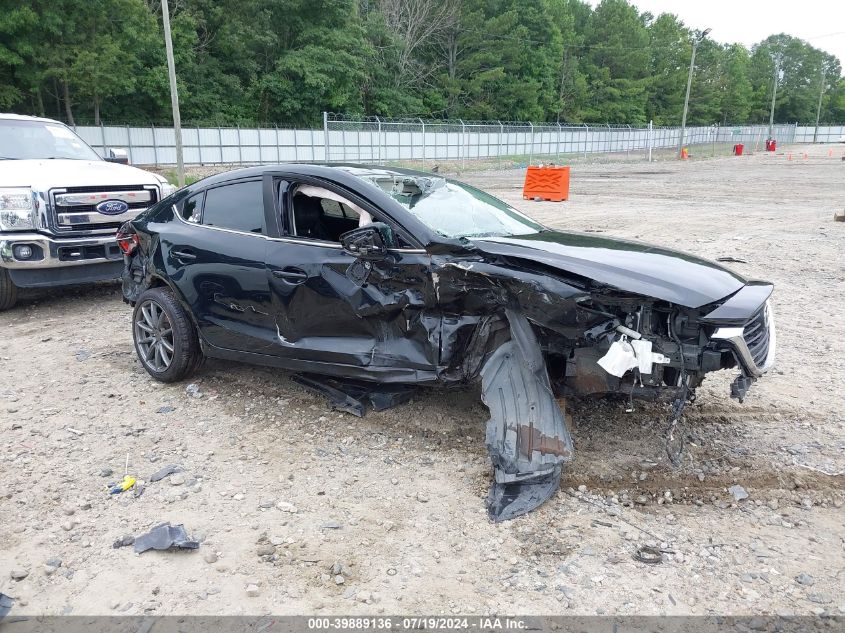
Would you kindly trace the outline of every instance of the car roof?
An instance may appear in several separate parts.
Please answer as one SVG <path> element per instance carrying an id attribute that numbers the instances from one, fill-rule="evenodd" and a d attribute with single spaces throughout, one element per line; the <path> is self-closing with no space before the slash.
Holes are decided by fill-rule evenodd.
<path id="1" fill-rule="evenodd" d="M 59 124 L 64 125 L 62 122 L 48 118 L 38 117 L 27 115 L 23 115 L 12 113 L 4 113 L 0 112 L 0 120 L 9 120 L 30 121 L 34 121 L 50 123 L 55 123 Z"/>
<path id="2" fill-rule="evenodd" d="M 334 179 L 341 183 L 350 176 L 357 180 L 363 178 L 382 175 L 387 176 L 393 176 L 438 177 L 438 175 L 416 170 L 378 165 L 368 165 L 352 163 L 290 162 L 286 163 L 262 165 L 237 169 L 224 172 L 208 177 L 197 183 L 207 186 L 233 180 L 261 176 L 268 173 L 291 172 L 296 174 Z"/>

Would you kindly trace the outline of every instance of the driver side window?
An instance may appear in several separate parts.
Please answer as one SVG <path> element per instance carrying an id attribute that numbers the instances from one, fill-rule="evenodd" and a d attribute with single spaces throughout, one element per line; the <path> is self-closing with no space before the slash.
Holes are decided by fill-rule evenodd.
<path id="1" fill-rule="evenodd" d="M 306 238 L 340 243 L 342 234 L 372 222 L 370 214 L 351 201 L 327 189 L 310 185 L 299 185 L 293 192 L 292 200 L 291 231 L 293 235 Z"/>

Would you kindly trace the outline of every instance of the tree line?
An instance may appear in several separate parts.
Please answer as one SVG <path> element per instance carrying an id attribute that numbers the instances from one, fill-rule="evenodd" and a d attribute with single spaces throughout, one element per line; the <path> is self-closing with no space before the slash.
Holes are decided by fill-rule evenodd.
<path id="1" fill-rule="evenodd" d="M 480 120 L 545 121 L 677 125 L 682 109 L 693 40 L 700 35 L 673 15 L 641 12 L 625 0 L 603 0 L 594 8 L 580 0 L 177 0 L 169 0 L 182 119 L 197 124 L 318 126 L 323 111 L 392 117 L 458 118 Z M 0 0 L 0 110 L 46 116 L 76 123 L 167 124 L 171 119 L 160 0 Z M 840 60 L 795 37 L 776 33 L 750 48 L 704 38 L 698 47 L 688 120 L 689 124 L 736 124 L 768 121 L 774 82 L 778 83 L 774 121 L 813 123 L 822 89 L 821 121 L 845 122 L 845 87 Z"/>

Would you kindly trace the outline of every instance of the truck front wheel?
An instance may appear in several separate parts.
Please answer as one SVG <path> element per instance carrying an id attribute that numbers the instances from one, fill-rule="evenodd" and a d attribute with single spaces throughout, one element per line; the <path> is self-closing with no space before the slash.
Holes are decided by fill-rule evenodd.
<path id="1" fill-rule="evenodd" d="M 0 268 L 0 312 L 9 309 L 15 305 L 17 298 L 17 288 L 11 279 L 7 269 L 3 268 Z"/>

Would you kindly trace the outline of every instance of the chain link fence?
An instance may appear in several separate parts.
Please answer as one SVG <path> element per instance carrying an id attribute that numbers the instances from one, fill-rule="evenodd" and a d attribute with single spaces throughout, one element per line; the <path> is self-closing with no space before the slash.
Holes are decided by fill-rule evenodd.
<path id="1" fill-rule="evenodd" d="M 634 127 L 629 125 L 599 124 L 542 124 L 506 122 L 449 121 L 414 119 L 351 118 L 327 113 L 324 118 L 325 153 L 329 161 L 375 163 L 435 161 L 465 163 L 469 161 L 520 162 L 527 163 L 557 161 L 595 154 L 620 154 L 649 160 L 660 150 L 678 151 L 681 139 L 680 127 Z M 742 143 L 750 150 L 761 149 L 769 134 L 768 125 L 750 126 L 701 126 L 687 127 L 684 135 L 684 147 L 732 145 Z M 782 144 L 794 142 L 798 128 L 794 123 L 773 126 L 772 136 Z"/>
<path id="2" fill-rule="evenodd" d="M 642 127 L 608 124 L 538 124 L 522 122 L 363 118 L 355 118 L 325 113 L 322 129 L 210 127 L 182 127 L 182 138 L 185 163 L 198 165 L 283 163 L 293 161 L 420 164 L 445 163 L 510 166 L 540 162 L 558 162 L 601 155 L 622 159 L 641 160 L 673 156 L 678 150 L 681 128 L 650 126 Z M 174 128 L 102 125 L 75 127 L 76 132 L 90 145 L 104 156 L 110 147 L 126 149 L 132 164 L 169 166 L 176 163 Z M 767 125 L 743 126 L 696 126 L 686 128 L 684 142 L 693 155 L 727 153 L 734 144 L 744 143 L 746 152 L 761 150 L 770 133 Z M 804 127 L 793 124 L 775 125 L 771 133 L 780 145 L 791 143 L 838 142 L 845 136 L 845 126 Z"/>

